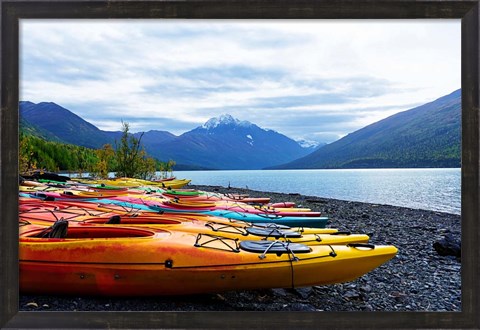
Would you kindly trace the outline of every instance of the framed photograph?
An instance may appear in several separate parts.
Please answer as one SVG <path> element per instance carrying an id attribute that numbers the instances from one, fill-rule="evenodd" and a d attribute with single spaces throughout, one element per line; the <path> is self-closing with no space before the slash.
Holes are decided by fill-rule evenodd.
<path id="1" fill-rule="evenodd" d="M 474 329 L 480 327 L 478 290 L 479 174 L 479 1 L 449 2 L 439 1 L 362 1 L 348 2 L 307 0 L 288 3 L 262 0 L 204 1 L 10 1 L 2 1 L 2 57 L 0 131 L 0 208 L 1 212 L 0 251 L 0 325 L 5 328 L 226 328 L 373 328 L 390 328 L 394 325 L 410 328 L 449 328 Z M 199 170 L 221 169 L 228 171 L 269 169 L 275 175 L 277 169 L 306 168 L 294 163 L 322 144 L 333 143 L 362 128 L 405 110 L 437 103 L 461 105 L 461 169 L 453 169 L 452 175 L 461 181 L 461 201 L 452 200 L 447 211 L 440 208 L 438 212 L 456 213 L 461 225 L 461 261 L 454 265 L 442 264 L 447 273 L 432 269 L 431 280 L 421 280 L 420 294 L 449 282 L 454 282 L 437 307 L 418 305 L 401 290 L 388 290 L 390 303 L 382 310 L 381 305 L 356 304 L 355 311 L 345 312 L 308 303 L 311 292 L 297 291 L 301 307 L 255 312 L 248 308 L 171 310 L 153 311 L 146 307 L 127 312 L 106 302 L 98 310 L 52 311 L 47 308 L 26 308 L 19 292 L 18 201 L 20 112 L 25 108 L 53 100 L 63 109 L 95 123 L 104 131 L 119 131 L 124 121 L 129 123 L 133 133 L 159 129 L 178 136 L 188 131 L 213 129 L 226 123 L 240 126 L 251 125 L 270 134 L 284 133 L 295 146 L 283 153 L 293 158 L 275 158 L 280 152 L 265 155 L 240 164 L 247 156 L 234 153 L 199 151 L 182 141 L 192 156 L 181 155 L 158 142 L 159 135 L 148 137 L 152 142 L 149 152 L 158 148 L 182 165 L 176 175 L 200 180 Z M 343 291 L 338 298 L 345 302 L 362 300 L 372 289 L 366 281 Z M 410 167 L 389 163 L 386 159 L 351 160 L 344 168 Z M 270 191 L 243 179 L 240 173 L 231 186 Z M 404 283 L 415 281 L 415 274 L 396 274 L 394 269 L 387 274 Z M 457 167 L 458 159 L 444 157 L 435 167 Z M 254 147 L 255 134 L 242 131 L 245 147 Z M 397 205 L 390 200 L 402 198 L 394 193 L 389 199 L 371 203 Z M 440 137 L 449 123 L 448 114 L 438 128 Z M 406 96 L 400 105 L 387 90 Z M 394 244 L 394 239 L 379 237 L 378 243 Z M 219 301 L 236 297 L 219 293 L 215 298 Z M 418 251 L 420 261 L 428 263 L 425 251 Z M 365 182 L 359 182 L 356 190 L 362 195 Z M 320 288 L 315 294 L 337 294 Z M 441 62 L 448 58 L 458 62 L 453 65 Z M 215 185 L 228 185 L 223 176 Z M 167 307 L 170 298 L 158 297 Z M 306 159 L 309 164 L 325 156 Z M 358 200 L 356 196 L 331 198 Z M 98 142 L 86 136 L 85 144 Z M 371 216 L 365 211 L 361 215 L 365 221 Z M 185 304 L 182 299 L 172 298 L 177 304 Z M 378 178 L 383 172 L 379 170 L 371 174 Z M 286 292 L 276 291 L 277 299 Z M 322 163 L 320 169 L 334 165 Z M 303 195 L 317 197 L 306 190 Z M 461 300 L 456 296 L 461 285 Z M 285 142 L 278 148 L 288 148 Z"/>

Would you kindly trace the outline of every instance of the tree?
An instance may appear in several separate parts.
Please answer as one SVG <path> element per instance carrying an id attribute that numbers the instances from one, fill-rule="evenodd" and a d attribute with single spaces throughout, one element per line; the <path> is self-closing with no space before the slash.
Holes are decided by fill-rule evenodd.
<path id="1" fill-rule="evenodd" d="M 141 158 L 140 151 L 140 143 L 143 133 L 141 134 L 139 139 L 135 138 L 133 135 L 129 134 L 129 124 L 122 121 L 122 136 L 118 145 L 115 139 L 115 156 L 117 167 L 117 177 L 134 177 L 137 172 L 136 170 L 138 167 Z"/>
<path id="2" fill-rule="evenodd" d="M 19 141 L 19 173 L 27 173 L 36 169 L 36 162 L 34 156 L 35 152 L 32 143 L 31 139 L 28 135 L 21 134 Z"/>
<path id="3" fill-rule="evenodd" d="M 141 155 L 142 153 L 142 159 L 139 165 L 138 174 L 137 172 L 138 175 L 141 179 L 150 180 L 155 176 L 156 168 L 156 162 L 155 158 L 147 157 L 145 152 L 142 149 Z"/>
<path id="4" fill-rule="evenodd" d="M 144 133 L 141 133 L 139 138 L 137 138 L 133 135 L 129 133 L 129 124 L 122 121 L 122 136 L 119 143 L 115 142 L 115 158 L 117 166 L 117 177 L 126 177 L 147 179 L 153 177 L 155 173 L 156 161 L 152 158 L 147 156 L 147 155 L 141 144 L 141 139 Z"/>
<path id="5" fill-rule="evenodd" d="M 177 163 L 173 160 L 169 160 L 167 163 L 167 170 L 170 174 L 170 177 L 174 176 L 173 175 L 173 168 L 176 164 Z"/>
<path id="6" fill-rule="evenodd" d="M 90 173 L 101 178 L 108 178 L 108 174 L 112 166 L 112 162 L 115 156 L 115 152 L 111 144 L 105 144 L 102 149 L 95 150 L 98 160 L 93 166 L 93 167 Z"/>

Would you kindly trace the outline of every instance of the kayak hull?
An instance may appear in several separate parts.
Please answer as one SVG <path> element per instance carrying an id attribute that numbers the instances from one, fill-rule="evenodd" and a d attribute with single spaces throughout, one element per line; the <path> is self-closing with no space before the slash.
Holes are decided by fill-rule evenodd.
<path id="1" fill-rule="evenodd" d="M 218 210 L 206 212 L 205 213 L 213 216 L 244 221 L 254 223 L 262 223 L 269 222 L 287 226 L 292 227 L 300 227 L 321 228 L 325 228 L 328 223 L 329 219 L 328 217 L 314 216 L 310 217 L 298 216 L 284 216 L 265 214 L 254 214 L 242 212 L 237 212 Z"/>
<path id="2" fill-rule="evenodd" d="M 224 291 L 269 288 L 289 288 L 347 282 L 359 277 L 394 257 L 398 249 L 392 246 L 358 247 L 342 245 L 316 246 L 306 247 L 307 251 L 278 253 L 267 253 L 263 249 L 254 252 L 239 248 L 237 243 L 227 239 L 211 241 L 211 236 L 201 237 L 192 234 L 169 231 L 154 233 L 147 230 L 119 228 L 122 237 L 103 237 L 92 235 L 94 229 L 90 228 L 88 233 L 79 232 L 74 238 L 40 238 L 20 237 L 20 291 L 25 294 L 52 294 L 118 296 L 144 296 L 179 295 L 220 292 Z"/>

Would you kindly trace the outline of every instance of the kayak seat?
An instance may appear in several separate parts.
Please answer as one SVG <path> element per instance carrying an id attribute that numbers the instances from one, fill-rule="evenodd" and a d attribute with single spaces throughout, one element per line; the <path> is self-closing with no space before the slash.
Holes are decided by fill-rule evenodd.
<path id="1" fill-rule="evenodd" d="M 277 254 L 286 253 L 307 253 L 311 252 L 310 247 L 306 245 L 298 243 L 287 243 L 279 241 L 264 241 L 266 240 L 259 241 L 255 241 L 247 240 L 239 242 L 239 247 L 244 250 L 249 252 L 262 253 L 273 253 Z"/>
<path id="2" fill-rule="evenodd" d="M 253 226 L 256 227 L 267 228 L 284 229 L 291 229 L 291 227 L 284 225 L 273 223 L 254 223 Z"/>
<path id="3" fill-rule="evenodd" d="M 289 231 L 285 231 L 274 228 L 261 228 L 247 227 L 246 230 L 247 233 L 252 235 L 266 237 L 283 238 L 281 237 L 288 238 L 298 238 L 302 237 L 301 233 Z"/>
<path id="4" fill-rule="evenodd" d="M 50 227 L 40 233 L 39 237 L 46 238 L 64 238 L 67 236 L 68 226 L 68 221 L 64 220 L 58 220 Z"/>
<path id="5" fill-rule="evenodd" d="M 121 217 L 118 215 L 114 215 L 113 217 L 112 215 L 106 223 L 107 224 L 120 224 L 121 222 Z"/>

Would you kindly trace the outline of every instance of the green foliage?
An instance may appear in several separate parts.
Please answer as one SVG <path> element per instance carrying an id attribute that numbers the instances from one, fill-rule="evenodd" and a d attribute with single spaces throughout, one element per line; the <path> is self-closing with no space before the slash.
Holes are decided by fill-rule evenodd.
<path id="1" fill-rule="evenodd" d="M 165 178 L 173 176 L 173 169 L 176 164 L 176 162 L 172 160 L 167 161 L 169 162 L 159 162 L 159 166 L 158 168 L 161 173 L 161 175 L 164 179 Z"/>
<path id="2" fill-rule="evenodd" d="M 54 172 L 65 171 L 78 173 L 89 172 L 91 176 L 103 178 L 107 178 L 110 172 L 116 172 L 117 177 L 128 177 L 146 179 L 152 179 L 158 170 L 162 171 L 162 176 L 166 177 L 168 173 L 172 174 L 174 163 L 173 159 L 165 163 L 148 156 L 141 144 L 142 133 L 138 139 L 129 133 L 129 124 L 122 122 L 123 128 L 122 138 L 119 142 L 115 141 L 115 150 L 110 144 L 106 144 L 100 149 L 92 149 L 75 145 L 51 141 L 37 135 L 33 135 L 27 130 L 23 130 L 19 139 L 19 173 L 26 173 L 38 169 Z"/>
<path id="3" fill-rule="evenodd" d="M 39 137 L 23 134 L 21 133 L 19 141 L 19 169 L 22 174 L 35 169 L 43 169 L 48 171 L 57 172 L 61 170 L 74 172 L 85 171 L 90 171 L 99 160 L 94 150 L 83 147 L 56 142 L 47 141 Z"/>
<path id="4" fill-rule="evenodd" d="M 100 149 L 95 150 L 98 160 L 94 165 L 90 172 L 91 176 L 103 178 L 108 178 L 108 175 L 111 169 L 115 167 L 115 152 L 113 148 L 110 144 L 106 144 Z"/>
<path id="5" fill-rule="evenodd" d="M 122 121 L 122 136 L 119 142 L 115 141 L 115 153 L 114 157 L 116 161 L 116 167 L 117 177 L 125 177 L 146 179 L 150 179 L 155 175 L 156 165 L 155 159 L 148 157 L 144 149 L 141 144 L 141 140 L 143 136 L 143 132 L 138 139 L 130 133 L 129 135 L 129 124 Z"/>

